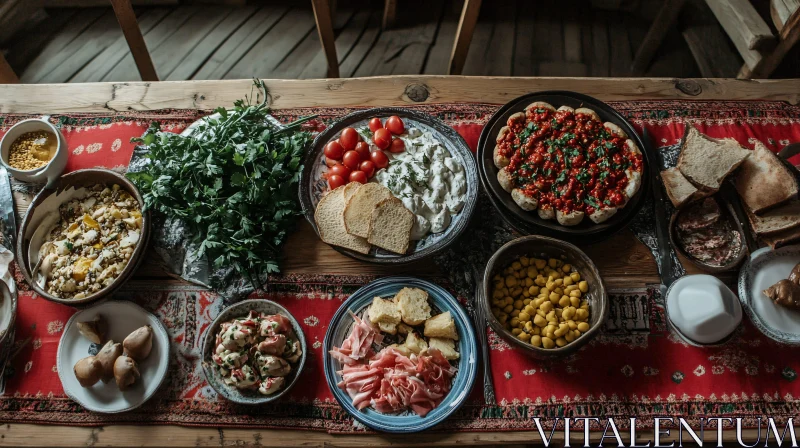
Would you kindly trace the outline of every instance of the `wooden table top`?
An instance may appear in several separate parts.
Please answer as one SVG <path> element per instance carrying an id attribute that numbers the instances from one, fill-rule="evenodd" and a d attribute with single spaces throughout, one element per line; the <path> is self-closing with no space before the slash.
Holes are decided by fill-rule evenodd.
<path id="1" fill-rule="evenodd" d="M 541 90 L 572 90 L 605 100 L 686 99 L 747 100 L 764 99 L 800 104 L 800 79 L 776 80 L 610 78 L 515 78 L 424 76 L 392 76 L 368 78 L 304 80 L 267 80 L 273 108 L 367 106 L 399 106 L 432 103 L 463 102 L 504 103 L 523 94 Z M 56 441 L 59 446 L 248 446 L 374 446 L 379 444 L 426 445 L 446 446 L 542 443 L 539 434 L 530 431 L 483 433 L 425 434 L 410 436 L 362 435 L 332 435 L 320 432 L 120 425 L 89 428 L 58 426 L 43 427 L 30 424 L 8 424 L 0 427 L 0 445 L 51 446 Z M 252 80 L 226 80 L 222 81 L 140 82 L 79 84 L 0 85 L 0 113 L 12 114 L 100 113 L 155 110 L 167 108 L 212 109 L 230 104 L 250 92 Z M 598 267 L 608 287 L 627 287 L 659 282 L 655 261 L 647 248 L 627 230 L 603 242 L 583 248 Z M 283 271 L 289 273 L 320 273 L 398 274 L 398 269 L 370 265 L 345 257 L 320 241 L 309 224 L 304 220 L 288 241 Z M 171 281 L 155 262 L 145 261 L 135 276 L 141 279 Z M 436 266 L 429 262 L 402 268 L 401 272 L 413 274 L 438 272 Z M 653 440 L 652 430 L 636 433 L 637 440 Z M 735 433 L 726 433 L 725 438 L 735 442 Z M 716 434 L 707 431 L 706 438 L 715 441 Z M 690 263 L 684 263 L 690 273 L 695 273 Z"/>

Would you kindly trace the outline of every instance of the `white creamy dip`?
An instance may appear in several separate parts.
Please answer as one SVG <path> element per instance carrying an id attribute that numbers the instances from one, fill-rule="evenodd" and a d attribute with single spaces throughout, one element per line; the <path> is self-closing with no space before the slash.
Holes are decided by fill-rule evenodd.
<path id="1" fill-rule="evenodd" d="M 401 153 L 387 153 L 391 163 L 387 168 L 379 170 L 375 175 L 374 180 L 390 189 L 397 198 L 401 199 L 405 206 L 417 216 L 412 230 L 411 238 L 417 241 L 429 233 L 438 233 L 444 231 L 450 224 L 452 215 L 457 214 L 464 205 L 466 193 L 466 184 L 464 168 L 430 132 L 407 126 L 406 133 L 399 136 L 405 143 L 405 150 Z"/>

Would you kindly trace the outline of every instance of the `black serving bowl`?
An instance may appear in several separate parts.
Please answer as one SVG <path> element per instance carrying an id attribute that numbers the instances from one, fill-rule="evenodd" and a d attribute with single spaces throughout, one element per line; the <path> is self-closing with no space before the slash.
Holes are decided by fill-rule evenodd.
<path id="1" fill-rule="evenodd" d="M 403 256 L 373 247 L 368 254 L 363 254 L 344 248 L 332 246 L 337 251 L 352 258 L 377 264 L 395 265 L 406 264 L 432 256 L 448 247 L 464 232 L 476 207 L 479 184 L 475 158 L 464 139 L 451 127 L 436 117 L 409 109 L 385 107 L 354 112 L 338 119 L 317 136 L 306 155 L 300 181 L 299 198 L 305 217 L 319 235 L 314 216 L 316 207 L 320 199 L 328 190 L 327 182 L 321 177 L 326 168 L 323 151 L 326 144 L 339 136 L 342 130 L 347 127 L 363 127 L 373 117 L 384 119 L 393 115 L 399 116 L 404 122 L 431 132 L 460 163 L 464 167 L 467 190 L 464 205 L 458 214 L 452 216 L 452 221 L 445 231 L 435 234 L 429 234 L 419 241 L 411 241 L 408 251 Z"/>
<path id="2" fill-rule="evenodd" d="M 570 91 L 543 91 L 522 96 L 511 101 L 496 112 L 483 129 L 478 143 L 477 161 L 480 180 L 491 202 L 506 222 L 514 228 L 524 234 L 540 234 L 562 239 L 576 243 L 588 244 L 604 240 L 625 227 L 631 222 L 644 204 L 650 188 L 650 178 L 648 164 L 656 162 L 649 160 L 642 141 L 632 126 L 615 110 L 605 103 L 589 96 Z M 566 105 L 574 108 L 587 107 L 595 111 L 603 122 L 610 122 L 619 126 L 638 147 L 642 153 L 644 164 L 639 191 L 630 200 L 627 205 L 605 222 L 596 224 L 587 218 L 575 226 L 562 226 L 555 220 L 542 220 L 535 211 L 528 212 L 521 209 L 500 185 L 497 179 L 498 168 L 493 163 L 493 153 L 496 136 L 512 114 L 524 111 L 525 107 L 536 101 L 548 102 L 557 108 Z"/>

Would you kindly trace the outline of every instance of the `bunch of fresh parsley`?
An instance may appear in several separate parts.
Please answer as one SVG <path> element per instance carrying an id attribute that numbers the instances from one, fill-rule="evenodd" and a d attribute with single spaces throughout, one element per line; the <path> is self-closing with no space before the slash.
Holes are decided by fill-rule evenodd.
<path id="1" fill-rule="evenodd" d="M 207 256 L 216 268 L 232 266 L 257 289 L 269 273 L 278 272 L 281 247 L 292 228 L 300 211 L 297 192 L 304 150 L 311 140 L 311 134 L 300 129 L 301 123 L 313 117 L 305 117 L 279 129 L 268 123 L 267 89 L 263 82 L 256 80 L 254 86 L 263 92 L 264 101 L 255 105 L 251 103 L 252 95 L 236 102 L 232 110 L 218 108 L 219 118 L 206 119 L 187 137 L 161 131 L 158 123 L 154 122 L 143 136 L 131 140 L 148 146 L 150 163 L 146 171 L 127 174 L 143 192 L 145 207 L 168 216 L 182 219 L 189 227 L 199 248 L 199 256 Z"/>

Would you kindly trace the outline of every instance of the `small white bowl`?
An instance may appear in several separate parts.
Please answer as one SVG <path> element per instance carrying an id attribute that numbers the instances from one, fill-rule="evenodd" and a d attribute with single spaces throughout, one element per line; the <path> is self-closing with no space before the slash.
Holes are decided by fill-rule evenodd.
<path id="1" fill-rule="evenodd" d="M 50 116 L 45 116 L 41 118 L 24 120 L 16 124 L 5 134 L 0 142 L 0 161 L 13 177 L 23 182 L 52 184 L 61 174 L 67 165 L 68 149 L 65 138 L 58 128 L 48 121 Z M 45 131 L 53 133 L 58 139 L 58 144 L 55 155 L 48 163 L 41 167 L 30 170 L 21 170 L 13 167 L 8 164 L 10 148 L 14 141 L 23 134 L 38 131 Z"/>
<path id="2" fill-rule="evenodd" d="M 701 274 L 684 276 L 670 286 L 665 302 L 667 314 L 669 321 L 675 328 L 680 336 L 695 345 L 711 345 L 721 343 L 732 334 L 742 320 L 742 308 L 736 296 L 727 286 L 714 276 Z"/>

